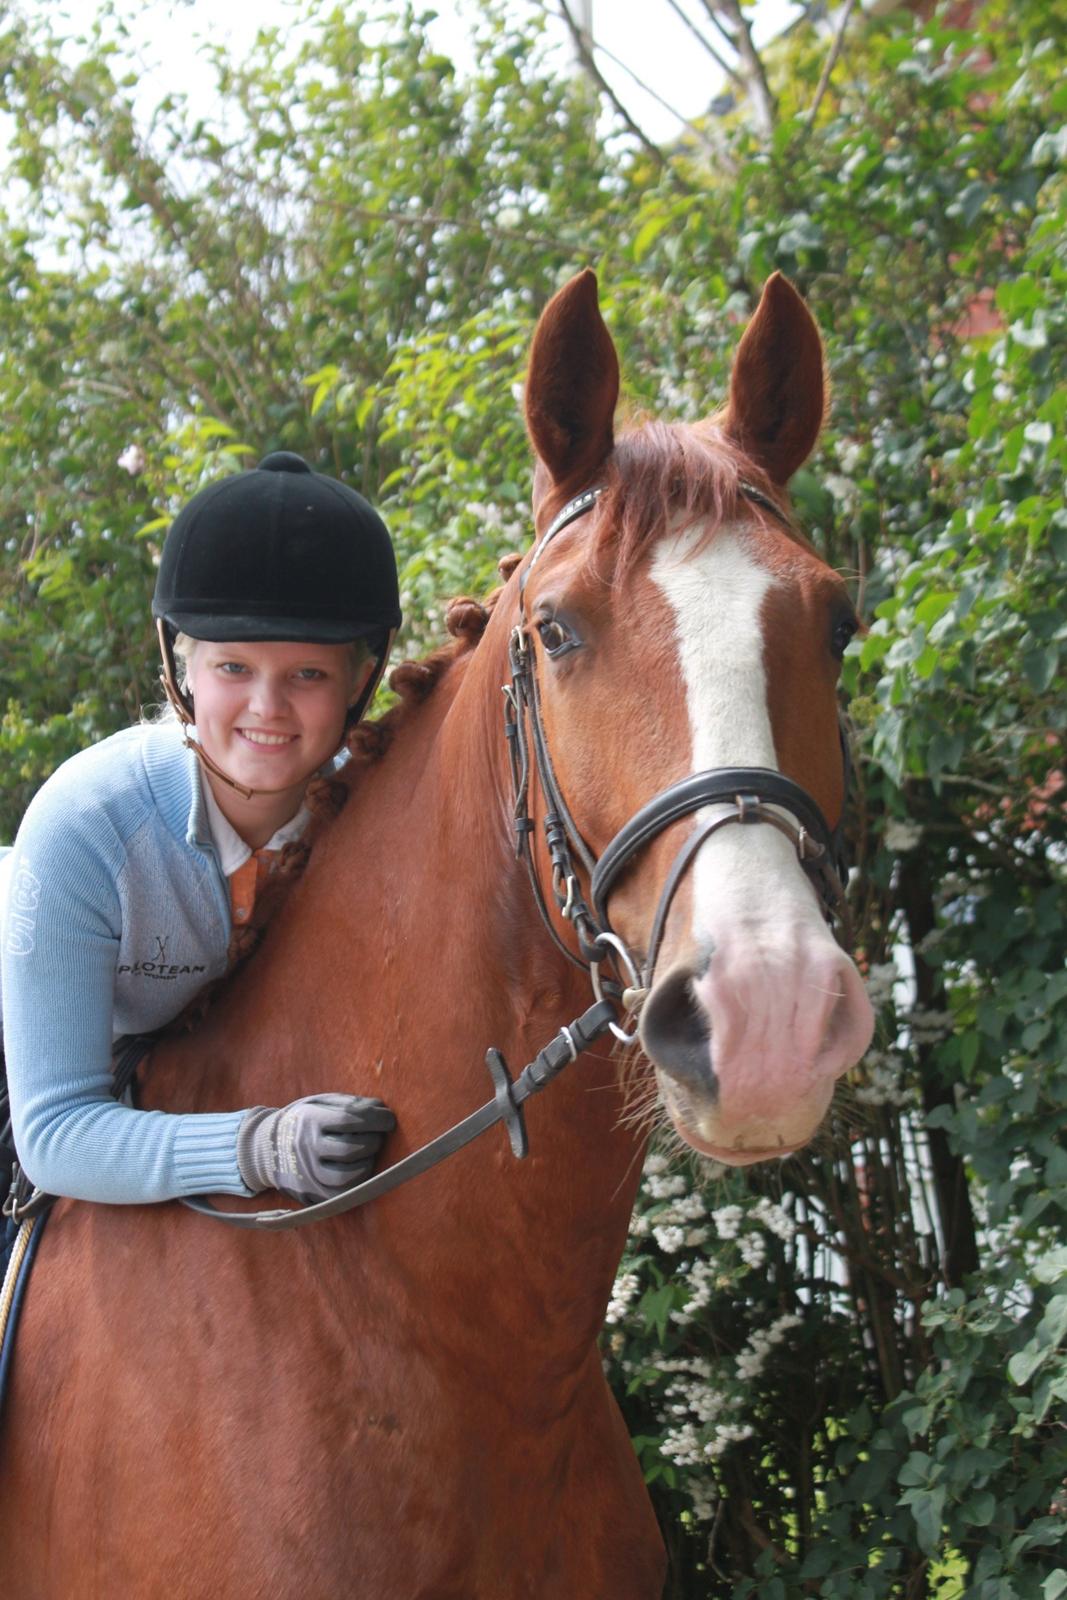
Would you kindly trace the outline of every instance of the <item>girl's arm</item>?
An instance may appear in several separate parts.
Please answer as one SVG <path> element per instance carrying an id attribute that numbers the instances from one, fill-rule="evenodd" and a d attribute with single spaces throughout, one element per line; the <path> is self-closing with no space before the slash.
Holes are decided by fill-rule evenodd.
<path id="1" fill-rule="evenodd" d="M 10 873 L 2 933 L 3 1025 L 14 1134 L 21 1164 L 35 1184 L 51 1193 L 110 1203 L 150 1203 L 202 1192 L 249 1194 L 237 1164 L 237 1133 L 245 1113 L 179 1114 L 135 1110 L 116 1102 L 111 1095 L 112 1015 L 121 919 L 116 884 L 123 848 L 102 824 L 93 838 L 90 822 L 71 818 L 63 828 L 31 810 L 20 833 Z"/>

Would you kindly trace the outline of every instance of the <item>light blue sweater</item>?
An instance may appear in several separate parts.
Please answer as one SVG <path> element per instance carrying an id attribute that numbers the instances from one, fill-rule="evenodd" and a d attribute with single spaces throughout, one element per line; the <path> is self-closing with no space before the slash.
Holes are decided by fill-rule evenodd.
<path id="1" fill-rule="evenodd" d="M 154 1030 L 173 1019 L 205 984 L 224 973 L 231 923 L 228 888 L 215 851 L 193 754 L 183 747 L 177 724 L 162 723 L 121 732 L 67 761 L 42 787 L 25 815 L 13 852 L 3 860 L 0 887 L 2 966 L 0 1000 L 15 1139 L 21 1162 L 34 1183 L 52 1193 L 111 1203 L 156 1202 L 202 1192 L 249 1194 L 238 1170 L 235 1141 L 244 1110 L 221 1114 L 173 1114 L 133 1110 L 110 1097 L 112 1037 Z"/>

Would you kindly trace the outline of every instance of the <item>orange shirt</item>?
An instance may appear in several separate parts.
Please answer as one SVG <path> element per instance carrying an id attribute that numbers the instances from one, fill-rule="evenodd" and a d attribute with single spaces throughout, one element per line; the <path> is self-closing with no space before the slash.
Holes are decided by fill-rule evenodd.
<path id="1" fill-rule="evenodd" d="M 257 895 L 268 878 L 281 851 L 264 847 L 252 852 L 244 863 L 228 877 L 232 921 L 235 926 L 245 925 L 250 921 Z"/>

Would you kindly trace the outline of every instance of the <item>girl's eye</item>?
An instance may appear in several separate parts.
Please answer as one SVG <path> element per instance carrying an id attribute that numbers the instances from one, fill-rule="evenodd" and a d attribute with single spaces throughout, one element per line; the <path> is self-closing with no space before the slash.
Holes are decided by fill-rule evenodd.
<path id="1" fill-rule="evenodd" d="M 556 657 L 578 647 L 579 642 L 558 618 L 549 617 L 537 622 L 537 630 L 546 654 L 551 657 Z"/>
<path id="2" fill-rule="evenodd" d="M 310 682 L 319 681 L 325 679 L 326 675 L 322 670 L 308 667 L 298 670 L 297 677 L 303 681 Z"/>
<path id="3" fill-rule="evenodd" d="M 243 664 L 230 661 L 225 661 L 217 664 L 217 669 L 225 675 L 230 675 L 235 676 L 243 673 L 247 670 Z"/>

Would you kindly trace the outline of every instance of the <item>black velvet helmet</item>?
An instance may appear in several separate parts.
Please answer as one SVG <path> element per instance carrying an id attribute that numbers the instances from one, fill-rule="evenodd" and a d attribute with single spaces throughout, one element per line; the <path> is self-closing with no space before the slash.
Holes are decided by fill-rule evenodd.
<path id="1" fill-rule="evenodd" d="M 256 468 L 219 480 L 198 493 L 176 517 L 165 540 L 152 603 L 162 659 L 163 686 L 181 722 L 188 726 L 195 720 L 191 698 L 178 682 L 173 647 L 178 632 L 199 640 L 227 643 L 268 641 L 333 644 L 365 640 L 374 664 L 361 693 L 349 710 L 348 725 L 357 721 L 373 697 L 401 620 L 395 555 L 385 524 L 361 494 L 332 478 L 313 471 L 301 457 L 288 451 L 267 455 Z M 243 788 L 209 762 L 196 743 L 198 757 L 235 789 Z"/>
<path id="2" fill-rule="evenodd" d="M 375 655 L 401 621 L 395 556 L 386 527 L 369 503 L 353 489 L 311 469 L 299 455 L 275 451 L 255 468 L 217 481 L 198 493 L 178 514 L 165 539 L 151 610 L 171 630 L 209 641 L 278 641 L 342 643 L 365 637 Z"/>

